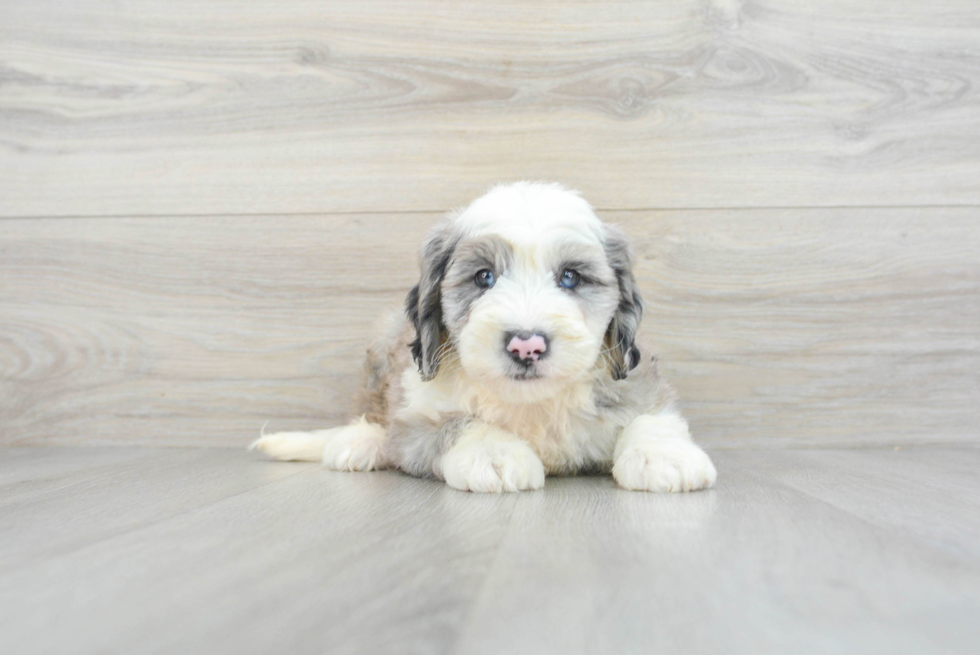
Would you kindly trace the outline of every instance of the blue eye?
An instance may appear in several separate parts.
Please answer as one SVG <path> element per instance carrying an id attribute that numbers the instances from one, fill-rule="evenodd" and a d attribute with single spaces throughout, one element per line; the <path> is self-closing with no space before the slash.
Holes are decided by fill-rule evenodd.
<path id="1" fill-rule="evenodd" d="M 558 281 L 560 286 L 569 289 L 576 287 L 580 281 L 580 275 L 575 271 L 567 268 L 562 274 Z"/>
<path id="2" fill-rule="evenodd" d="M 475 281 L 476 285 L 483 288 L 489 288 L 493 286 L 495 282 L 495 277 L 493 272 L 488 269 L 482 269 L 475 274 Z"/>

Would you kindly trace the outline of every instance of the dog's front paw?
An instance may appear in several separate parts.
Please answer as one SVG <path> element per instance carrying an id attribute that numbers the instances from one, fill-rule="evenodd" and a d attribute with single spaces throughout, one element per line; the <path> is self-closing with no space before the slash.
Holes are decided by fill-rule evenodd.
<path id="1" fill-rule="evenodd" d="M 541 460 L 526 443 L 516 440 L 505 440 L 481 439 L 457 444 L 444 455 L 442 461 L 443 476 L 448 485 L 459 490 L 478 492 L 511 492 L 543 488 L 545 479 L 545 472 Z"/>
<path id="2" fill-rule="evenodd" d="M 627 489 L 657 492 L 686 492 L 709 488 L 714 485 L 717 476 L 715 467 L 708 456 L 699 446 L 689 441 L 648 437 L 634 440 L 619 452 L 614 462 L 612 474 L 619 485 Z"/>

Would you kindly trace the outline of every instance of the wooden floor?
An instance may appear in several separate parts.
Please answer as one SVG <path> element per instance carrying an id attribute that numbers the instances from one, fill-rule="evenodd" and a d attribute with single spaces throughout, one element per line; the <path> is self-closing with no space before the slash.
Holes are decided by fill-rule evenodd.
<path id="1" fill-rule="evenodd" d="M 269 462 L 239 450 L 129 447 L 0 447 L 0 653 L 580 653 L 976 653 L 980 639 L 980 450 L 965 448 L 714 451 L 720 474 L 716 490 L 688 495 L 654 495 L 618 490 L 607 476 L 549 480 L 544 492 L 491 496 L 467 494 L 396 473 L 346 474 L 322 470 L 317 465 Z"/>

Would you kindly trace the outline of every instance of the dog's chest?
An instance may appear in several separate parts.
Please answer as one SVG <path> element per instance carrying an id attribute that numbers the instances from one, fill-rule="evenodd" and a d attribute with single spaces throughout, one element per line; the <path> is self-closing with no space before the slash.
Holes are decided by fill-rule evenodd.
<path id="1" fill-rule="evenodd" d="M 567 474 L 586 469 L 601 469 L 610 467 L 617 437 L 621 429 L 620 425 L 596 412 L 591 404 L 564 406 L 560 403 L 546 403 L 539 406 L 527 406 L 513 409 L 508 412 L 493 412 L 494 422 L 525 440 L 539 456 L 549 474 Z"/>
<path id="2" fill-rule="evenodd" d="M 414 368 L 409 368 L 403 377 L 404 397 L 403 414 L 424 416 L 435 422 L 460 415 L 473 417 L 506 430 L 526 441 L 539 456 L 549 474 L 569 474 L 577 471 L 610 468 L 617 438 L 624 424 L 622 418 L 598 406 L 592 394 L 592 385 L 587 383 L 541 403 L 531 404 L 512 404 L 503 402 L 493 395 L 463 384 L 458 379 L 438 377 L 433 381 L 423 384 Z"/>

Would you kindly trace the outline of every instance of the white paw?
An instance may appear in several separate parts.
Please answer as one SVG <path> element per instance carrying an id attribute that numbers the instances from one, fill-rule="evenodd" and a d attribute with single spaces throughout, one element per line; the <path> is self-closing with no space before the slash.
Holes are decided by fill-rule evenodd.
<path id="1" fill-rule="evenodd" d="M 545 472 L 541 460 L 525 442 L 511 440 L 481 439 L 457 444 L 442 457 L 442 471 L 447 485 L 460 490 L 478 492 L 510 492 L 543 488 L 545 480 Z"/>
<path id="2" fill-rule="evenodd" d="M 690 441 L 673 439 L 659 439 L 655 437 L 634 439 L 618 453 L 613 466 L 612 475 L 619 485 L 627 489 L 657 492 L 685 492 L 710 488 L 715 483 L 717 472 L 708 455 L 698 446 Z"/>
<path id="3" fill-rule="evenodd" d="M 343 471 L 368 471 L 383 468 L 387 465 L 384 453 L 386 430 L 380 425 L 369 423 L 362 419 L 350 425 L 327 431 L 322 453 L 322 462 L 326 468 Z"/>

